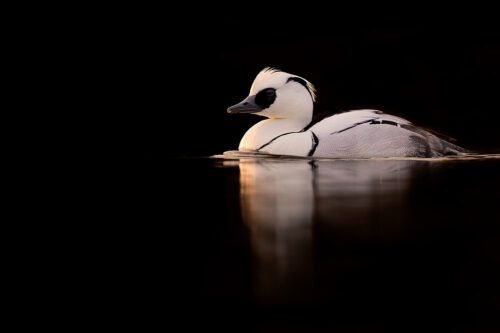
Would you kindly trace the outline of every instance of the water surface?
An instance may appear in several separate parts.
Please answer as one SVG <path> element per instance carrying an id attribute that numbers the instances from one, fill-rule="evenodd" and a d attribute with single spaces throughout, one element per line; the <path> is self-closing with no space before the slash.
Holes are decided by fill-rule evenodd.
<path id="1" fill-rule="evenodd" d="M 496 316 L 499 310 L 500 216 L 498 205 L 500 194 L 500 155 L 453 157 L 437 159 L 386 159 L 344 160 L 292 158 L 231 153 L 210 158 L 172 161 L 176 181 L 171 181 L 167 192 L 176 194 L 170 213 L 178 212 L 186 225 L 179 237 L 194 237 L 188 259 L 196 272 L 193 283 L 199 287 L 194 295 L 213 324 L 223 326 L 234 320 L 239 330 L 264 331 L 431 331 L 483 331 L 497 327 Z"/>

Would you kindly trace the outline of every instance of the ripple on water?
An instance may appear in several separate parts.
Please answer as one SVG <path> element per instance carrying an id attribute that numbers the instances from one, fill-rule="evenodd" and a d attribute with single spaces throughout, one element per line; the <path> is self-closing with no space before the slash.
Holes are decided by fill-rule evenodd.
<path id="1" fill-rule="evenodd" d="M 431 162 L 436 161 L 458 161 L 477 160 L 500 159 L 500 154 L 468 154 L 437 157 L 428 158 L 420 157 L 393 157 L 379 158 L 381 157 L 373 158 L 337 158 L 315 157 L 292 156 L 286 155 L 279 155 L 257 152 L 246 152 L 231 150 L 232 151 L 227 151 L 222 154 L 213 155 L 212 158 L 231 160 L 248 159 L 272 159 L 295 160 L 348 160 L 400 160 L 404 161 L 406 160 L 427 161 Z"/>

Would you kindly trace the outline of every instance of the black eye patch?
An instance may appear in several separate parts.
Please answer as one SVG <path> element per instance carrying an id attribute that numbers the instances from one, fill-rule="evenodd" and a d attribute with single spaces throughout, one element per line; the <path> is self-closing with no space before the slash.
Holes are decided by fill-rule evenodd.
<path id="1" fill-rule="evenodd" d="M 276 89 L 272 88 L 266 88 L 257 93 L 255 99 L 256 104 L 263 109 L 267 108 L 275 101 L 276 97 Z"/>

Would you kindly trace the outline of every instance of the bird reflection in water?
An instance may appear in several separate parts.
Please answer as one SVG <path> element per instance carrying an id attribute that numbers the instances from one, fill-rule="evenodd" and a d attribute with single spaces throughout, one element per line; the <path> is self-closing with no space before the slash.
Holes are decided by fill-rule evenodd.
<path id="1" fill-rule="evenodd" d="M 292 301 L 306 301 L 303 297 L 309 297 L 313 294 L 311 289 L 314 269 L 313 264 L 313 215 L 314 211 L 313 178 L 312 166 L 305 161 L 290 163 L 279 161 L 241 161 L 239 165 L 240 171 L 240 188 L 242 216 L 243 220 L 249 227 L 251 245 L 255 259 L 254 272 L 254 291 L 258 299 L 267 303 L 273 303 L 288 299 L 293 295 Z"/>
<path id="2" fill-rule="evenodd" d="M 406 160 L 334 160 L 270 159 L 241 159 L 238 163 L 240 171 L 240 194 L 242 217 L 250 231 L 250 240 L 254 261 L 253 289 L 255 299 L 266 304 L 301 304 L 313 302 L 319 291 L 317 284 L 319 267 L 315 254 L 318 243 L 336 243 L 362 241 L 392 237 L 400 232 L 400 222 L 408 213 L 405 207 L 406 197 L 413 170 L 427 166 L 427 162 Z"/>

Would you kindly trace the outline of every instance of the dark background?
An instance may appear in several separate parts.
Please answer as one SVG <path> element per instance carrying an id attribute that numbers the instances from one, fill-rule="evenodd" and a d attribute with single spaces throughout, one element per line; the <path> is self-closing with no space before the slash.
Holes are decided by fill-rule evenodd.
<path id="1" fill-rule="evenodd" d="M 458 144 L 480 152 L 500 152 L 500 139 L 495 131 L 499 117 L 498 96 L 500 85 L 500 42 L 498 22 L 491 14 L 471 12 L 460 15 L 451 12 L 417 11 L 411 8 L 393 13 L 377 8 L 365 11 L 307 10 L 299 17 L 270 11 L 264 13 L 234 10 L 228 14 L 198 7 L 198 16 L 181 15 L 179 21 L 174 21 L 175 13 L 148 11 L 103 17 L 103 25 L 88 42 L 94 46 L 89 50 L 81 49 L 89 62 L 83 62 L 84 74 L 99 72 L 88 89 L 90 95 L 103 98 L 105 105 L 100 104 L 96 115 L 110 132 L 115 132 L 112 148 L 135 154 L 133 158 L 150 160 L 170 156 L 194 156 L 215 154 L 236 148 L 244 132 L 261 118 L 249 115 L 227 115 L 225 109 L 247 96 L 252 81 L 262 68 L 270 66 L 304 77 L 316 85 L 318 96 L 315 111 L 342 111 L 360 108 L 373 108 L 407 118 L 416 124 L 433 129 L 457 139 Z"/>
<path id="2" fill-rule="evenodd" d="M 375 108 L 397 115 L 456 138 L 459 145 L 481 152 L 500 153 L 498 92 L 500 87 L 500 36 L 495 12 L 473 13 L 466 8 L 460 16 L 450 10 L 437 13 L 434 9 L 398 8 L 361 8 L 345 11 L 336 7 L 326 9 L 300 4 L 293 14 L 261 4 L 234 4 L 235 8 L 193 5 L 189 9 L 120 7 L 96 9 L 77 23 L 77 28 L 64 35 L 63 49 L 57 58 L 68 62 L 66 76 L 83 80 L 65 87 L 72 106 L 78 102 L 75 124 L 84 124 L 82 141 L 94 143 L 105 158 L 96 157 L 92 146 L 90 163 L 97 169 L 99 184 L 84 201 L 85 231 L 89 236 L 82 251 L 83 264 L 92 268 L 76 275 L 83 280 L 76 284 L 89 302 L 89 317 L 108 319 L 110 323 L 135 324 L 140 328 L 158 324 L 169 327 L 172 322 L 195 327 L 217 327 L 224 322 L 228 331 L 236 331 L 259 315 L 262 322 L 277 315 L 286 322 L 290 316 L 298 321 L 315 318 L 316 307 L 304 315 L 301 311 L 282 309 L 258 312 L 251 301 L 250 255 L 246 244 L 240 244 L 234 236 L 245 232 L 239 223 L 237 170 L 215 169 L 211 161 L 174 158 L 205 156 L 236 149 L 245 131 L 262 118 L 249 115 L 226 115 L 226 108 L 247 96 L 252 81 L 263 67 L 272 66 L 308 79 L 317 87 L 316 111 L 342 111 L 359 108 Z M 484 306 L 484 317 L 492 322 L 497 310 L 495 306 Z M 448 202 L 453 202 L 461 195 L 454 178 L 446 183 L 456 193 Z M 418 322 L 418 307 L 428 305 L 423 301 L 413 306 L 411 319 Z M 480 290 L 488 292 L 493 280 L 486 272 L 487 285 Z M 455 317 L 455 308 L 445 310 L 447 318 Z M 357 321 L 356 313 L 346 310 L 342 313 Z M 471 275 L 474 283 L 481 284 L 482 276 Z M 425 198 L 431 189 L 418 192 L 418 198 Z M 473 168 L 470 174 L 478 177 L 482 168 Z M 424 258 L 432 261 L 434 253 L 430 251 Z M 481 319 L 482 308 L 472 311 Z M 444 209 L 436 219 L 448 217 Z M 433 305 L 432 310 L 440 314 L 441 307 Z M 110 169 L 103 161 L 114 161 Z M 341 309 L 326 306 L 324 311 Z M 478 201 L 470 207 L 483 207 Z M 397 273 L 398 267 L 386 264 Z M 493 206 L 494 195 L 487 200 Z"/>

